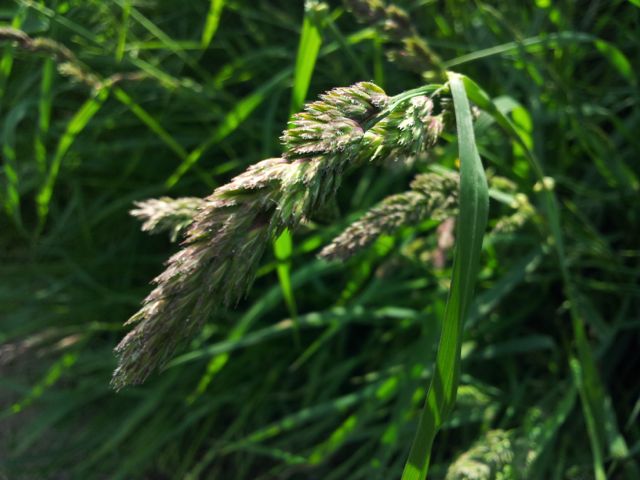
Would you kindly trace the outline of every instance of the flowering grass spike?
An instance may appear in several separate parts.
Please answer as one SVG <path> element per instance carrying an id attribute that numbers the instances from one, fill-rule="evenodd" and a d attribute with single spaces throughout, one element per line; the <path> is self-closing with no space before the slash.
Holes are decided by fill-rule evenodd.
<path id="1" fill-rule="evenodd" d="M 359 251 L 367 247 L 383 234 L 391 234 L 401 227 L 418 223 L 427 219 L 441 221 L 457 215 L 458 193 L 458 176 L 454 174 L 444 174 L 429 173 L 418 175 L 412 182 L 410 191 L 390 196 L 386 198 L 367 212 L 362 218 L 352 224 L 348 228 L 321 251 L 320 256 L 328 260 L 337 259 L 343 260 L 350 257 Z"/>
<path id="2" fill-rule="evenodd" d="M 281 138 L 284 149 L 283 157 L 264 160 L 252 166 L 201 202 L 186 233 L 181 249 L 169 259 L 165 271 L 154 280 L 155 287 L 145 300 L 141 309 L 127 321 L 133 328 L 116 348 L 119 364 L 113 375 L 112 384 L 116 389 L 144 381 L 152 371 L 165 363 L 178 346 L 193 336 L 210 316 L 220 309 L 236 305 L 251 285 L 266 245 L 286 228 L 292 229 L 318 212 L 333 200 L 346 170 L 370 161 L 383 162 L 417 155 L 434 144 L 444 128 L 446 112 L 436 112 L 434 100 L 418 92 L 403 98 L 388 97 L 381 88 L 370 82 L 362 82 L 352 86 L 330 90 L 293 117 Z M 180 211 L 177 203 L 160 200 L 165 203 L 140 203 L 134 214 L 146 220 L 145 226 L 151 230 L 176 228 L 174 212 Z"/>

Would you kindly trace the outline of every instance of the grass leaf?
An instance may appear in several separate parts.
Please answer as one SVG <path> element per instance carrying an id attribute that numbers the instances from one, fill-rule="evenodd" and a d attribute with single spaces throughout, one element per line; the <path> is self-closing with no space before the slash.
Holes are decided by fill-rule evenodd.
<path id="1" fill-rule="evenodd" d="M 208 48 L 215 34 L 219 24 L 221 14 L 226 0 L 211 0 L 211 1 L 204 28 L 201 39 L 201 45 L 202 49 Z"/>
<path id="2" fill-rule="evenodd" d="M 221 141 L 234 132 L 249 115 L 266 99 L 268 94 L 286 78 L 290 75 L 290 70 L 283 70 L 252 93 L 242 99 L 234 105 L 221 122 L 213 131 L 208 138 L 192 151 L 180 165 L 170 176 L 165 183 L 167 188 L 171 188 L 176 185 L 183 175 L 189 171 L 201 158 L 205 151 Z"/>
<path id="3" fill-rule="evenodd" d="M 305 101 L 316 61 L 322 43 L 322 39 L 318 23 L 311 12 L 305 12 L 296 60 L 293 90 L 292 95 L 291 111 L 296 112 L 301 108 Z"/>
<path id="4" fill-rule="evenodd" d="M 452 281 L 442 324 L 442 330 L 436 358 L 435 372 L 430 383 L 425 405 L 419 421 L 418 429 L 401 480 L 425 480 L 428 471 L 432 445 L 437 432 L 453 409 L 460 375 L 460 356 L 464 321 L 472 299 L 488 212 L 488 188 L 482 164 L 476 147 L 471 112 L 462 78 L 454 73 L 449 73 L 449 81 L 454 104 L 458 135 L 460 166 L 460 193 L 457 235 Z"/>
<path id="5" fill-rule="evenodd" d="M 98 112 L 108 97 L 110 91 L 110 87 L 104 87 L 97 91 L 88 99 L 84 103 L 81 107 L 74 115 L 68 123 L 65 131 L 61 137 L 56 149 L 55 153 L 44 184 L 38 194 L 36 199 L 38 211 L 39 225 L 43 226 L 49 211 L 49 205 L 64 156 L 73 144 L 76 138 L 84 129 L 97 112 Z"/>

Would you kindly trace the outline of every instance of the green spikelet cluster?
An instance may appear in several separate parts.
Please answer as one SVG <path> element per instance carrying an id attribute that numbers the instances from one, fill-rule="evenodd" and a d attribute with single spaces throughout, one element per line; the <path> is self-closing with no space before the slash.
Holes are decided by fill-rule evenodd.
<path id="1" fill-rule="evenodd" d="M 529 449 L 525 440 L 517 437 L 515 431 L 491 430 L 469 450 L 461 455 L 448 469 L 445 480 L 514 480 L 527 478 L 527 471 L 529 464 Z"/>
<path id="2" fill-rule="evenodd" d="M 407 106 L 402 110 L 395 110 L 373 126 L 366 133 L 365 137 L 368 144 L 374 149 L 373 154 L 373 159 L 386 158 L 398 159 L 408 154 L 407 152 L 420 152 L 423 145 L 433 146 L 445 128 L 446 113 L 434 114 L 434 103 L 431 98 L 424 96 L 416 96 L 407 101 Z"/>
<path id="3" fill-rule="evenodd" d="M 154 279 L 155 287 L 145 300 L 141 309 L 128 320 L 127 324 L 135 325 L 115 349 L 120 362 L 111 380 L 114 388 L 119 389 L 128 384 L 142 383 L 153 370 L 166 362 L 178 345 L 196 333 L 208 316 L 218 308 L 232 305 L 246 292 L 270 237 L 283 228 L 273 221 L 279 195 L 282 176 L 288 164 L 284 159 L 276 158 L 259 162 L 205 199 L 188 230 L 181 250 L 168 259 L 166 270 Z"/>
<path id="4" fill-rule="evenodd" d="M 502 217 L 498 220 L 491 233 L 512 233 L 522 228 L 535 214 L 535 209 L 530 202 L 529 198 L 524 193 L 517 193 L 511 206 L 516 211 L 510 215 Z"/>
<path id="5" fill-rule="evenodd" d="M 519 191 L 517 185 L 512 181 L 504 177 L 491 174 L 488 180 L 491 188 L 495 190 L 506 194 L 512 198 L 509 207 L 515 211 L 503 216 L 499 217 L 490 234 L 511 234 L 521 229 L 525 224 L 534 219 L 536 215 L 536 211 L 529 198 L 525 193 Z M 537 184 L 533 187 L 535 192 L 542 187 Z"/>
<path id="6" fill-rule="evenodd" d="M 389 98 L 382 89 L 370 82 L 362 82 L 350 87 L 337 88 L 320 96 L 320 100 L 307 105 L 304 110 L 293 117 L 281 138 L 285 150 L 284 157 L 295 166 L 284 179 L 281 209 L 284 215 L 290 215 L 294 221 L 300 221 L 325 204 L 338 188 L 343 174 L 347 167 L 353 167 L 367 160 L 373 160 L 372 147 L 364 137 L 369 123 L 373 122 L 388 104 Z"/>
<path id="7" fill-rule="evenodd" d="M 427 219 L 441 221 L 456 214 L 458 201 L 458 174 L 444 174 L 428 173 L 419 175 L 411 182 L 411 190 L 403 193 L 390 196 L 385 199 L 366 213 L 361 219 L 352 224 L 348 228 L 321 251 L 320 256 L 328 260 L 337 259 L 346 259 L 369 246 L 382 234 L 390 234 L 404 226 L 413 225 Z"/>
<path id="8" fill-rule="evenodd" d="M 444 127 L 444 113 L 435 114 L 433 101 L 422 94 L 394 102 L 377 86 L 367 81 L 349 87 L 334 89 L 293 117 L 281 139 L 284 149 L 283 157 L 260 161 L 203 200 L 186 234 L 181 250 L 170 258 L 165 271 L 154 280 L 155 287 L 145 300 L 143 306 L 127 323 L 135 326 L 115 349 L 120 361 L 111 382 L 117 390 L 128 384 L 139 383 L 171 356 L 177 346 L 191 337 L 208 317 L 218 309 L 234 305 L 250 287 L 266 245 L 286 228 L 293 228 L 332 201 L 345 170 L 367 161 L 385 161 L 391 158 L 415 155 L 433 145 Z"/>

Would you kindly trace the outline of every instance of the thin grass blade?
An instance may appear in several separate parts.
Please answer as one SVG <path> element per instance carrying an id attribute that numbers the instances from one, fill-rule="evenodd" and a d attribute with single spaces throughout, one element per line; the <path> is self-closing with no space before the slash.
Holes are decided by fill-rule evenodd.
<path id="1" fill-rule="evenodd" d="M 44 225 L 49 211 L 50 202 L 63 158 L 73 144 L 76 138 L 84 129 L 97 112 L 98 112 L 108 97 L 110 89 L 106 87 L 95 92 L 92 97 L 85 101 L 85 102 L 68 123 L 66 128 L 57 146 L 54 157 L 43 186 L 39 192 L 36 199 L 40 228 Z"/>
<path id="2" fill-rule="evenodd" d="M 165 182 L 167 188 L 173 187 L 182 177 L 186 173 L 200 160 L 205 151 L 222 140 L 235 131 L 246 118 L 267 98 L 268 94 L 286 78 L 291 74 L 290 69 L 285 69 L 276 75 L 270 80 L 255 91 L 242 99 L 234 106 L 215 129 L 210 136 L 191 152 L 188 156 Z"/>
<path id="3" fill-rule="evenodd" d="M 55 63 L 51 58 L 45 59 L 42 70 L 42 76 L 40 88 L 40 95 L 38 107 L 39 115 L 38 128 L 36 133 L 35 146 L 35 155 L 38 168 L 42 174 L 46 171 L 47 156 L 45 140 L 48 133 L 50 124 L 53 94 L 52 89 L 55 70 Z"/>

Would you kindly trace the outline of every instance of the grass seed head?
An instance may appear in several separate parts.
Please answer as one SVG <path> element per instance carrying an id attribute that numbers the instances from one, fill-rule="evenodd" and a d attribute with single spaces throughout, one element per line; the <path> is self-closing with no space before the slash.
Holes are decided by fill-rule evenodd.
<path id="1" fill-rule="evenodd" d="M 442 124 L 433 113 L 434 105 L 429 97 L 415 97 L 396 105 L 386 112 L 390 99 L 381 88 L 371 82 L 361 82 L 350 87 L 336 88 L 322 95 L 293 117 L 281 138 L 284 149 L 283 157 L 264 160 L 250 167 L 198 204 L 181 249 L 169 259 L 165 271 L 154 280 L 155 287 L 145 300 L 141 309 L 129 321 L 134 327 L 115 349 L 120 363 L 114 374 L 112 384 L 117 389 L 131 383 L 140 383 L 156 368 L 165 363 L 177 347 L 195 334 L 206 319 L 218 310 L 236 304 L 251 285 L 266 245 L 286 228 L 294 228 L 331 202 L 346 170 L 366 161 L 385 161 L 391 156 L 400 158 L 418 153 L 432 146 L 442 130 Z M 188 222 L 185 205 L 162 200 L 139 204 L 134 214 L 144 219 L 147 229 L 175 228 Z M 418 203 L 424 197 L 419 193 L 413 192 L 395 203 Z M 387 205 L 388 212 L 398 205 Z"/>

